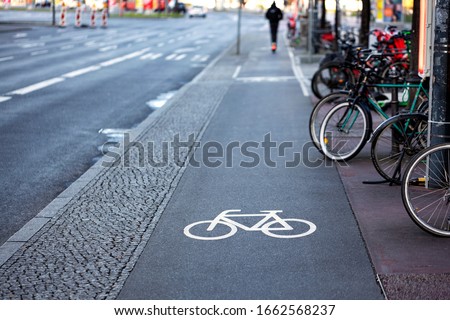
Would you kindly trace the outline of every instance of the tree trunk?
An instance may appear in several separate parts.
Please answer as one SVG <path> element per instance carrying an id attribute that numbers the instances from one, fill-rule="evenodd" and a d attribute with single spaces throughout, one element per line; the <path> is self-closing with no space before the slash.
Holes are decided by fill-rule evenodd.
<path id="1" fill-rule="evenodd" d="M 326 27 L 326 1 L 324 0 L 322 0 L 322 8 L 321 13 L 320 28 L 323 29 Z"/>
<path id="2" fill-rule="evenodd" d="M 364 47 L 368 47 L 369 41 L 370 24 L 371 10 L 371 1 L 369 0 L 362 0 L 361 24 L 361 25 L 359 37 L 359 42 L 360 46 Z"/>

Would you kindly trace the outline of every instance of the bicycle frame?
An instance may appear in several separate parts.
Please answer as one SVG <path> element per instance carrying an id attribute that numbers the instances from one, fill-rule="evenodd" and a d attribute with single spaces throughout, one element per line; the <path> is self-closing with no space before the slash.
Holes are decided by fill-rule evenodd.
<path id="1" fill-rule="evenodd" d="M 222 212 L 212 221 L 210 225 L 207 229 L 207 231 L 212 231 L 216 227 L 219 222 L 224 222 L 233 225 L 242 229 L 246 231 L 254 231 L 269 230 L 263 226 L 272 219 L 278 222 L 278 223 L 284 227 L 280 227 L 270 228 L 270 230 L 284 230 L 289 231 L 294 229 L 290 225 L 277 215 L 277 213 L 281 213 L 283 210 L 263 210 L 260 212 L 267 212 L 267 214 L 262 213 L 258 214 L 235 214 L 241 212 L 241 210 L 236 210 L 232 209 L 230 210 L 226 210 Z M 250 227 L 237 222 L 231 219 L 229 219 L 235 217 L 264 217 L 258 222 Z"/>
<path id="2" fill-rule="evenodd" d="M 369 121 L 371 127 L 372 121 L 370 111 L 374 111 L 384 120 L 390 119 L 390 116 L 384 112 L 382 108 L 374 98 L 367 87 L 409 89 L 417 89 L 411 106 L 408 113 L 412 113 L 417 109 L 416 105 L 422 91 L 428 99 L 429 97 L 428 93 L 423 86 L 423 80 L 418 84 L 409 83 L 395 84 L 375 84 L 367 85 L 367 77 L 360 83 L 362 84 L 355 99 L 349 99 L 351 106 L 359 102 L 362 107 L 367 109 L 370 118 Z M 345 113 L 339 122 L 339 130 L 346 133 L 349 133 L 359 115 L 359 111 L 352 107 Z M 396 126 L 394 126 L 400 133 L 402 130 Z M 373 128 L 370 128 L 371 131 Z"/>

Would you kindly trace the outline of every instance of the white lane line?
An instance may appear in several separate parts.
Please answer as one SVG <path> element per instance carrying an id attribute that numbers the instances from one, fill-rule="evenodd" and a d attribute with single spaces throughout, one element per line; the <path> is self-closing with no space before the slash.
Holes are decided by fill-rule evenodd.
<path id="1" fill-rule="evenodd" d="M 162 54 L 160 53 L 150 53 L 146 54 L 140 57 L 141 60 L 155 60 L 162 56 Z"/>
<path id="2" fill-rule="evenodd" d="M 66 50 L 74 48 L 74 45 L 64 45 L 66 46 L 63 46 L 59 49 L 63 50 Z"/>
<path id="3" fill-rule="evenodd" d="M 73 40 L 83 40 L 88 38 L 88 36 L 86 35 L 80 35 L 72 37 Z"/>
<path id="4" fill-rule="evenodd" d="M 244 77 L 236 78 L 236 80 L 244 82 L 284 82 L 292 80 L 296 80 L 297 78 L 293 76 L 277 76 L 273 77 Z"/>
<path id="5" fill-rule="evenodd" d="M 170 44 L 175 42 L 175 39 L 172 39 L 168 40 L 168 43 Z"/>
<path id="6" fill-rule="evenodd" d="M 12 56 L 8 56 L 6 57 L 0 57 L 0 62 L 12 60 L 15 58 Z"/>
<path id="7" fill-rule="evenodd" d="M 157 46 L 158 47 L 162 47 L 166 44 L 164 43 L 160 42 L 162 43 L 158 43 Z"/>
<path id="8" fill-rule="evenodd" d="M 209 58 L 211 56 L 207 55 L 203 55 L 205 56 L 201 57 L 199 61 L 202 62 L 206 62 Z"/>
<path id="9" fill-rule="evenodd" d="M 309 92 L 307 87 L 305 83 L 306 83 L 306 79 L 301 68 L 299 59 L 296 61 L 294 54 L 291 47 L 287 46 L 288 47 L 288 51 L 291 62 L 291 66 L 294 74 L 296 78 L 300 85 L 302 92 L 305 97 L 309 97 Z"/>
<path id="10" fill-rule="evenodd" d="M 232 77 L 234 79 L 236 79 L 238 76 L 242 67 L 240 64 L 239 66 L 237 66 L 235 71 Z"/>
<path id="11" fill-rule="evenodd" d="M 93 46 L 97 45 L 97 42 L 95 41 L 89 41 L 84 44 L 84 45 L 90 47 L 88 46 Z"/>
<path id="12" fill-rule="evenodd" d="M 136 57 L 140 56 L 149 51 L 149 49 L 147 48 L 124 56 L 116 58 L 100 63 L 99 65 L 103 67 L 110 66 Z"/>
<path id="13" fill-rule="evenodd" d="M 188 55 L 185 54 L 181 54 L 177 56 L 177 58 L 176 56 L 174 60 L 179 61 L 183 59 Z"/>
<path id="14" fill-rule="evenodd" d="M 48 50 L 42 50 L 38 51 L 34 51 L 29 54 L 32 56 L 40 55 L 48 53 Z"/>
<path id="15" fill-rule="evenodd" d="M 27 36 L 27 33 L 18 33 L 14 35 L 14 38 L 23 38 Z"/>
<path id="16" fill-rule="evenodd" d="M 176 59 L 174 58 L 178 55 L 176 54 L 172 54 L 168 56 L 164 59 L 168 61 L 171 60 Z"/>
<path id="17" fill-rule="evenodd" d="M 99 66 L 93 65 L 95 66 L 92 66 L 77 70 L 62 75 L 62 77 L 69 78 L 73 78 L 87 73 L 101 69 L 101 67 Z"/>
<path id="18" fill-rule="evenodd" d="M 149 49 L 145 49 L 138 51 L 134 52 L 121 57 L 106 61 L 102 63 L 81 69 L 76 70 L 65 74 L 59 77 L 52 78 L 20 89 L 14 90 L 8 94 L 15 95 L 24 95 L 47 87 L 60 82 L 64 81 L 68 78 L 73 78 L 77 76 L 101 69 L 101 67 L 105 67 L 140 56 L 149 51 Z"/>
<path id="19" fill-rule="evenodd" d="M 146 37 L 141 37 L 143 38 L 139 38 L 134 41 L 136 43 L 138 43 L 148 41 L 148 38 Z"/>
<path id="20" fill-rule="evenodd" d="M 209 58 L 211 56 L 207 55 L 195 55 L 191 60 L 191 61 L 206 62 Z"/>
<path id="21" fill-rule="evenodd" d="M 112 45 L 110 46 L 104 47 L 99 49 L 100 52 L 104 52 L 113 50 L 117 49 L 118 46 L 116 45 Z"/>
<path id="22" fill-rule="evenodd" d="M 185 48 L 181 48 L 174 51 L 176 53 L 184 53 L 191 52 L 195 51 L 199 49 L 199 47 L 187 47 Z"/>
<path id="23" fill-rule="evenodd" d="M 45 43 L 23 43 L 25 44 L 21 44 L 18 46 L 24 49 L 32 48 L 37 47 L 41 47 L 45 46 Z"/>
<path id="24" fill-rule="evenodd" d="M 0 97 L 0 103 L 8 100 L 12 98 L 11 97 L 1 96 Z"/>
<path id="25" fill-rule="evenodd" d="M 210 42 L 210 40 L 206 39 L 201 39 L 194 42 L 196 44 L 205 44 Z"/>
<path id="26" fill-rule="evenodd" d="M 57 83 L 64 81 L 65 79 L 61 77 L 58 77 L 47 80 L 28 86 L 11 92 L 10 94 L 23 95 L 39 90 Z"/>

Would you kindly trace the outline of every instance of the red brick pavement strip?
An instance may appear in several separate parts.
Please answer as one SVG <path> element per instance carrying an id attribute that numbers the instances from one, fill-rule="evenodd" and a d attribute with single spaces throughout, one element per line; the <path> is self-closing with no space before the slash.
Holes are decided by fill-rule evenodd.
<path id="1" fill-rule="evenodd" d="M 363 184 L 363 181 L 378 181 L 382 179 L 375 170 L 368 154 L 367 146 L 360 155 L 349 162 L 347 166 L 337 166 L 350 203 L 360 227 L 375 269 L 385 290 L 388 299 L 450 299 L 450 239 L 436 237 L 421 230 L 409 217 L 402 203 L 400 186 L 390 186 L 386 184 Z"/>

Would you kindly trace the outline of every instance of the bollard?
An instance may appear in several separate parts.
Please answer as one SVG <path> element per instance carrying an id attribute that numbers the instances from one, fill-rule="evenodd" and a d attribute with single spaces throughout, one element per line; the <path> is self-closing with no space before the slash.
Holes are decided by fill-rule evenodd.
<path id="1" fill-rule="evenodd" d="M 105 7 L 102 11 L 102 19 L 101 26 L 102 28 L 106 28 L 107 26 L 107 10 Z"/>
<path id="2" fill-rule="evenodd" d="M 63 28 L 66 27 L 66 7 L 64 2 L 62 2 L 61 12 L 60 19 L 59 27 Z"/>
<path id="3" fill-rule="evenodd" d="M 95 4 L 94 4 L 91 9 L 91 13 L 90 26 L 91 28 L 95 28 L 96 26 L 96 11 Z"/>
<path id="4" fill-rule="evenodd" d="M 78 2 L 77 7 L 75 13 L 75 27 L 81 27 L 81 11 L 80 2 Z"/>

